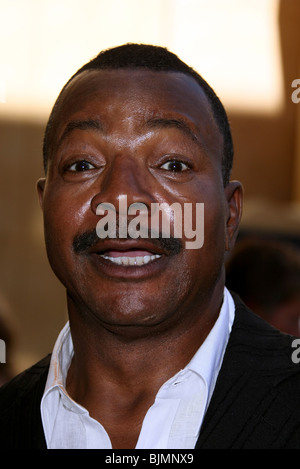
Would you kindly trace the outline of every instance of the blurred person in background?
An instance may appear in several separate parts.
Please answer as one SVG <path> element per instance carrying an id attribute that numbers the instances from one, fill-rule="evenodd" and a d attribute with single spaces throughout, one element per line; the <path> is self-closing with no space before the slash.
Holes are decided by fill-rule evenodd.
<path id="1" fill-rule="evenodd" d="M 283 332 L 300 337 L 300 250 L 296 246 L 284 241 L 278 241 L 255 238 L 238 241 L 226 265 L 226 284 L 227 288 L 239 294 L 241 298 L 253 311 L 275 327 Z"/>

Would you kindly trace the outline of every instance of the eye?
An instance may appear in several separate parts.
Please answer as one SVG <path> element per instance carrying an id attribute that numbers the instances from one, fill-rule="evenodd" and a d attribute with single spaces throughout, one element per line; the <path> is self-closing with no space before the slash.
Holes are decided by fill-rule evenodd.
<path id="1" fill-rule="evenodd" d="M 68 167 L 67 169 L 70 171 L 77 172 L 82 172 L 90 170 L 95 169 L 95 166 L 87 161 L 85 160 L 81 160 L 75 162 L 69 166 Z"/>
<path id="2" fill-rule="evenodd" d="M 173 172 L 181 172 L 185 171 L 189 169 L 189 166 L 181 161 L 175 160 L 171 160 L 169 161 L 168 161 L 161 166 L 162 169 Z"/>

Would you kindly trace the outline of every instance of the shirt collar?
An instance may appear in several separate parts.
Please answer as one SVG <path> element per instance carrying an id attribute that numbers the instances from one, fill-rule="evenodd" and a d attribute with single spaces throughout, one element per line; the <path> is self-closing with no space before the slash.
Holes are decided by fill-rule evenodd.
<path id="1" fill-rule="evenodd" d="M 52 353 L 48 376 L 46 383 L 45 390 L 44 394 L 52 388 L 56 386 L 62 389 L 65 389 L 68 370 L 74 353 L 72 339 L 70 329 L 69 322 L 67 322 L 61 331 L 57 339 Z"/>
<path id="2" fill-rule="evenodd" d="M 234 319 L 235 315 L 235 307 L 233 299 L 226 287 L 224 291 L 223 301 L 220 313 L 213 327 L 203 343 L 186 367 L 188 369 L 195 372 L 203 378 L 207 386 L 209 397 L 211 397 L 218 374 L 220 370 Z"/>

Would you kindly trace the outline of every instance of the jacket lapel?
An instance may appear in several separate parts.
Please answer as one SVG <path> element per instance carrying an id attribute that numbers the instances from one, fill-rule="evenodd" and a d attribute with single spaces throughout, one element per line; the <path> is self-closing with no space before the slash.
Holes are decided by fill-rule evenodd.
<path id="1" fill-rule="evenodd" d="M 292 406 L 288 404 L 277 388 L 287 375 L 295 373 L 295 369 L 290 358 L 287 340 L 288 336 L 284 336 L 263 321 L 246 308 L 236 295 L 233 295 L 236 303 L 236 316 L 231 334 L 214 392 L 203 423 L 197 443 L 196 448 L 220 449 L 225 448 L 270 448 L 280 444 L 280 432 L 284 424 L 288 422 L 293 412 Z"/>

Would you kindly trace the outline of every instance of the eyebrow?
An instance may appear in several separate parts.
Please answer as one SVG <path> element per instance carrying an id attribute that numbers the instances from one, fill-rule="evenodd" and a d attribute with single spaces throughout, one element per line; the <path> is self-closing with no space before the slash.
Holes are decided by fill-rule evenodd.
<path id="1" fill-rule="evenodd" d="M 60 146 L 64 139 L 66 139 L 69 134 L 73 131 L 78 129 L 81 130 L 90 130 L 103 131 L 103 127 L 100 121 L 91 119 L 87 120 L 76 120 L 68 122 L 58 142 L 57 147 L 57 148 Z"/>
<path id="2" fill-rule="evenodd" d="M 203 150 L 204 146 L 195 133 L 189 125 L 184 119 L 178 118 L 162 118 L 159 117 L 151 119 L 146 122 L 147 127 L 154 128 L 177 128 L 184 132 L 190 138 Z"/>
<path id="3" fill-rule="evenodd" d="M 146 126 L 151 129 L 152 128 L 175 128 L 179 129 L 185 133 L 189 137 L 199 146 L 201 150 L 205 149 L 205 145 L 201 142 L 187 122 L 183 119 L 179 118 L 167 118 L 155 117 L 146 121 Z M 105 131 L 102 124 L 99 120 L 89 119 L 87 120 L 75 120 L 68 122 L 60 138 L 56 147 L 59 148 L 61 144 L 67 137 L 70 133 L 77 129 L 82 130 L 94 130 L 102 132 Z"/>

